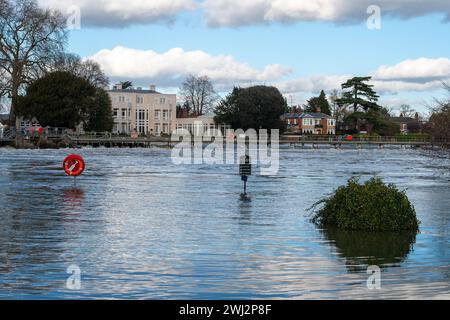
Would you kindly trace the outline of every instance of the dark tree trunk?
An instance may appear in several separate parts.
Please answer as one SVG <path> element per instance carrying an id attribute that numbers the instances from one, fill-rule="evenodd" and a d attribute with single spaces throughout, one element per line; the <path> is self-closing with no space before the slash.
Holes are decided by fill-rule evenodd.
<path id="1" fill-rule="evenodd" d="M 9 119 L 10 125 L 15 127 L 16 115 L 17 106 L 18 100 L 18 92 L 19 86 L 16 81 L 14 81 L 11 88 L 11 103 Z"/>

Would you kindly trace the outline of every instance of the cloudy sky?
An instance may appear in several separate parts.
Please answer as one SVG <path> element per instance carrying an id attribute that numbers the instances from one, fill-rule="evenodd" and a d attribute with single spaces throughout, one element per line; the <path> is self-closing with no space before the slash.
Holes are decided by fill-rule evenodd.
<path id="1" fill-rule="evenodd" d="M 450 0 L 445 0 L 187 0 L 40 0 L 41 6 L 56 8 L 73 18 L 80 11 L 80 29 L 71 30 L 68 50 L 98 61 L 112 80 L 132 80 L 135 85 L 146 87 L 155 83 L 162 92 L 174 92 L 187 74 L 209 75 L 220 92 L 226 92 L 236 85 L 265 84 L 278 86 L 288 99 L 296 104 L 302 103 L 322 89 L 328 91 L 338 88 L 348 77 L 371 75 L 384 105 L 395 107 L 406 102 L 422 112 L 437 97 L 442 97 L 441 80 L 450 80 L 450 43 L 448 39 L 450 28 Z M 381 21 L 377 20 L 377 7 L 381 9 Z"/>

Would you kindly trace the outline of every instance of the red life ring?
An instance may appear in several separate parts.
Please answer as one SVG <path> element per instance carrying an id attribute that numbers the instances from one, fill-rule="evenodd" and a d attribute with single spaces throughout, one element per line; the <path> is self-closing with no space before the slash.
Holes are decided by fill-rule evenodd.
<path id="1" fill-rule="evenodd" d="M 85 164 L 84 159 L 80 156 L 75 154 L 71 154 L 65 158 L 63 165 L 63 168 L 67 175 L 75 177 L 81 175 L 85 168 Z"/>
<path id="2" fill-rule="evenodd" d="M 346 140 L 349 141 L 353 141 L 353 136 L 351 135 L 347 135 Z"/>

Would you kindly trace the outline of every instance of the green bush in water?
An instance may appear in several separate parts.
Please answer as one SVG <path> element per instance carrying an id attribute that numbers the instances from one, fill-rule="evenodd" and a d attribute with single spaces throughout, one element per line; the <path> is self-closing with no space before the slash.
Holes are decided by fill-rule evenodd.
<path id="1" fill-rule="evenodd" d="M 333 195 L 316 203 L 312 208 L 322 207 L 314 213 L 312 221 L 321 227 L 335 227 L 339 229 L 349 230 L 372 231 L 389 231 L 412 230 L 417 231 L 419 223 L 417 219 L 415 209 L 408 199 L 405 192 L 399 191 L 394 184 L 385 185 L 380 178 L 373 178 L 361 185 L 358 179 L 353 178 L 349 180 L 347 185 L 338 188 Z"/>

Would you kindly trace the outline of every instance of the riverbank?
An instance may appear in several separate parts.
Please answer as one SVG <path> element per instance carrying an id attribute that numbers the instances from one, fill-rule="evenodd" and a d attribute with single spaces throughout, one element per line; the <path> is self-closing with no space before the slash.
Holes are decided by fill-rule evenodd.
<path id="1" fill-rule="evenodd" d="M 108 134 L 104 135 L 89 135 L 85 136 L 75 135 L 67 135 L 52 137 L 41 136 L 31 137 L 16 137 L 14 141 L 2 141 L 19 149 L 34 149 L 36 148 L 45 149 L 78 148 L 87 146 L 91 147 L 124 148 L 147 148 L 155 146 L 164 147 L 173 147 L 179 143 L 179 141 L 173 141 L 168 137 L 143 137 L 133 138 L 125 136 L 115 136 Z M 340 136 L 303 136 L 283 135 L 277 140 L 271 141 L 270 139 L 266 142 L 269 144 L 277 142 L 280 145 L 286 146 L 287 145 L 293 148 L 307 148 L 310 146 L 315 149 L 319 149 L 325 147 L 332 147 L 338 149 L 347 148 L 352 146 L 358 149 L 378 147 L 380 149 L 387 147 L 416 148 L 435 149 L 433 148 L 450 149 L 450 141 L 443 141 L 430 138 L 416 139 L 406 139 L 403 137 L 390 137 L 372 136 L 353 138 L 349 140 L 344 139 Z M 191 138 L 189 143 L 184 137 L 182 142 L 194 144 L 199 142 L 195 138 Z M 211 138 L 206 137 L 202 140 L 204 145 L 210 144 L 212 142 Z M 231 143 L 227 137 L 223 137 L 223 145 Z M 257 139 L 254 143 L 260 143 Z M 213 140 L 216 143 L 217 138 Z"/>

